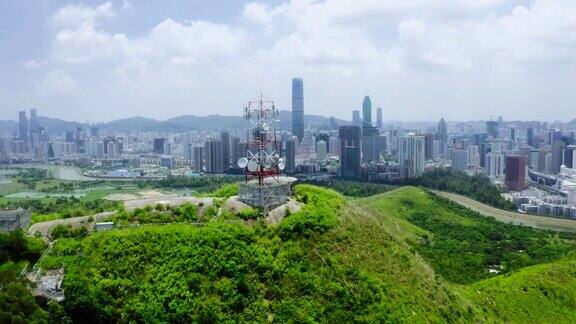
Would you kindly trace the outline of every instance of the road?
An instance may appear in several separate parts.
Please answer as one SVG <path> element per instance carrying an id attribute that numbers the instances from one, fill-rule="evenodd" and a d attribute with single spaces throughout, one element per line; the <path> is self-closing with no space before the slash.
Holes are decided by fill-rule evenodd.
<path id="1" fill-rule="evenodd" d="M 532 215 L 502 210 L 487 205 L 467 197 L 452 193 L 430 190 L 438 195 L 448 199 L 479 213 L 483 215 L 493 217 L 502 222 L 528 226 L 535 228 L 557 231 L 576 232 L 576 220 L 564 219 Z"/>

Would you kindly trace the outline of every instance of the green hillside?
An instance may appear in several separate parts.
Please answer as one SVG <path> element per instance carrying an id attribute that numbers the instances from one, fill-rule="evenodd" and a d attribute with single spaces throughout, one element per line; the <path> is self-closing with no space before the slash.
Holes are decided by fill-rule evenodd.
<path id="1" fill-rule="evenodd" d="M 465 288 L 464 295 L 476 305 L 488 317 L 496 317 L 508 322 L 525 322 L 572 323 L 576 322 L 576 257 L 566 259 L 548 264 L 539 265 L 523 269 L 517 272 L 500 276 L 477 283 Z"/>
<path id="2" fill-rule="evenodd" d="M 66 264 L 64 309 L 72 320 L 86 322 L 136 321 L 205 322 L 235 321 L 278 322 L 385 322 L 474 322 L 511 320 L 554 321 L 574 309 L 574 261 L 569 257 L 574 249 L 572 241 L 552 233 L 503 224 L 481 216 L 420 189 L 407 187 L 373 197 L 349 201 L 333 191 L 308 185 L 298 185 L 295 190 L 296 198 L 306 204 L 299 212 L 289 215 L 277 226 L 266 226 L 262 220 L 251 225 L 239 220 L 214 220 L 201 227 L 185 225 L 151 226 L 96 233 L 83 239 L 60 239 L 43 263 L 44 268 L 54 268 Z M 550 308 L 540 311 L 536 306 L 540 302 Z M 496 266 L 500 274 L 490 273 L 489 266 Z"/>
<path id="3" fill-rule="evenodd" d="M 574 242 L 568 242 L 559 234 L 499 222 L 492 218 L 488 218 L 452 202 L 421 189 L 413 187 L 404 187 L 388 193 L 359 200 L 353 203 L 386 225 L 387 231 L 409 243 L 411 249 L 424 257 L 438 273 L 450 282 L 458 284 L 467 284 L 529 266 L 559 259 L 576 249 Z"/>
<path id="4" fill-rule="evenodd" d="M 300 186 L 295 190 L 299 199 L 308 204 L 300 212 L 290 215 L 276 228 L 260 224 L 250 227 L 241 222 L 214 221 L 203 227 L 178 225 L 119 230 L 94 234 L 80 242 L 69 239 L 60 240 L 50 257 L 45 260 L 44 267 L 55 267 L 67 263 L 65 310 L 74 319 L 105 321 L 131 320 L 146 321 L 154 319 L 177 322 L 188 321 L 329 321 L 431 321 L 440 322 L 474 318 L 467 303 L 451 290 L 447 283 L 436 277 L 428 265 L 383 231 L 374 219 L 358 214 L 345 203 L 341 196 L 331 191 L 310 186 Z"/>

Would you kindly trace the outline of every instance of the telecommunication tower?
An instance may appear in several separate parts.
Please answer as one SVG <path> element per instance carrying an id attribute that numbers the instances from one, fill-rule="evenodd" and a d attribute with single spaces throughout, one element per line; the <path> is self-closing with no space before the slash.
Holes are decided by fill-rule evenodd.
<path id="1" fill-rule="evenodd" d="M 291 179 L 279 176 L 285 167 L 285 162 L 280 156 L 280 148 L 277 138 L 278 111 L 273 101 L 262 96 L 249 102 L 244 108 L 244 116 L 247 121 L 246 147 L 245 156 L 238 160 L 238 167 L 244 170 L 245 176 L 245 183 L 240 184 L 239 199 L 247 204 L 264 209 L 269 209 L 283 203 L 290 192 Z"/>

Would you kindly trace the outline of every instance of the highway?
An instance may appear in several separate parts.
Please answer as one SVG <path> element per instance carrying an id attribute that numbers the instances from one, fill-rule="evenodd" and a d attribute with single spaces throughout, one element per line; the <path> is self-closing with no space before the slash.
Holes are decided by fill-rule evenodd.
<path id="1" fill-rule="evenodd" d="M 462 196 L 457 194 L 433 190 L 431 190 L 433 193 L 457 203 L 481 214 L 485 216 L 493 217 L 502 222 L 528 226 L 535 228 L 567 232 L 576 232 L 576 220 L 564 219 L 541 216 L 520 213 L 502 210 L 479 202 L 470 198 Z"/>

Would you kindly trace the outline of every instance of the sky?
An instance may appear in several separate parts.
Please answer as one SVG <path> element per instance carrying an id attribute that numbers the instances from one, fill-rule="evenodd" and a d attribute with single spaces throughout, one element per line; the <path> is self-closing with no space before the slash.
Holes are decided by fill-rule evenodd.
<path id="1" fill-rule="evenodd" d="M 576 0 L 309 0 L 246 1 L 236 0 L 117 0 L 113 1 L 1 0 L 0 5 L 0 119 L 17 119 L 17 111 L 36 107 L 41 115 L 77 121 L 98 122 L 136 116 L 164 119 L 182 115 L 241 115 L 243 104 L 262 94 L 284 109 L 291 109 L 291 78 L 297 76 L 304 78 L 305 113 L 351 119 L 352 110 L 361 108 L 363 96 L 370 95 L 374 110 L 382 106 L 385 120 L 423 121 L 443 118 L 460 121 L 488 119 L 492 116 L 503 116 L 505 120 L 529 120 L 568 121 L 576 118 Z"/>

